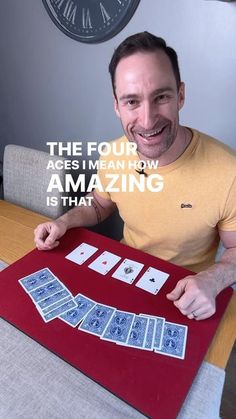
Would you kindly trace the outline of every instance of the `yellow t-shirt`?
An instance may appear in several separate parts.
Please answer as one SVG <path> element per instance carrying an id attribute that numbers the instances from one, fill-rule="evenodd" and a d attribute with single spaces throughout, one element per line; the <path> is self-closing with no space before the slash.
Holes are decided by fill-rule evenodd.
<path id="1" fill-rule="evenodd" d="M 121 217 L 124 221 L 123 243 L 163 259 L 197 272 L 205 269 L 213 263 L 219 242 L 218 229 L 226 231 L 236 231 L 236 153 L 224 144 L 210 137 L 192 129 L 193 137 L 190 144 L 181 156 L 174 162 L 166 166 L 154 168 L 144 168 L 147 175 L 145 182 L 151 174 L 160 174 L 163 179 L 163 188 L 160 192 L 152 191 L 148 186 L 142 193 L 136 188 L 130 193 L 126 183 L 131 173 L 138 181 L 145 176 L 138 174 L 132 166 L 139 158 L 137 154 L 129 156 L 125 154 L 118 156 L 112 153 L 105 157 L 100 158 L 108 163 L 98 172 L 104 191 L 95 189 L 99 195 L 116 203 Z M 112 188 L 120 191 L 107 192 L 107 188 L 113 174 L 120 175 L 118 180 Z M 128 139 L 124 136 L 115 141 L 117 151 L 122 143 L 127 143 Z M 122 169 L 117 169 L 119 162 Z M 110 176 L 108 180 L 106 173 Z M 121 190 L 126 188 L 127 192 Z"/>

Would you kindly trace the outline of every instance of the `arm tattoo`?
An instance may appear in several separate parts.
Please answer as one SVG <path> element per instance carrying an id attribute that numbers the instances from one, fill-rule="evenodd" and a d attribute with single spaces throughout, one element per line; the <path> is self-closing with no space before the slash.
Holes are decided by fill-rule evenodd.
<path id="1" fill-rule="evenodd" d="M 94 198 L 91 202 L 92 205 L 95 210 L 97 218 L 97 223 L 99 224 L 102 220 L 101 214 L 97 205 L 95 201 L 94 202 Z"/>

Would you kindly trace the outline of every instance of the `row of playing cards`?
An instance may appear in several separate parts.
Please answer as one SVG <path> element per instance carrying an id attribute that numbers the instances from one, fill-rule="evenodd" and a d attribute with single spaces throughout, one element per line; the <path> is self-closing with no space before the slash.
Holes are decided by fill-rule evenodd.
<path id="1" fill-rule="evenodd" d="M 145 350 L 154 351 L 157 353 L 177 358 L 184 359 L 185 353 L 187 334 L 187 326 L 168 322 L 162 317 L 153 316 L 146 314 L 138 314 L 119 310 L 113 307 L 93 302 L 94 306 L 90 307 L 92 300 L 88 299 L 88 303 L 86 303 L 87 297 L 80 295 L 83 300 L 83 306 L 88 305 L 88 311 L 82 320 L 79 326 L 79 330 L 98 336 L 100 339 L 110 341 L 116 344 Z M 70 314 L 80 311 L 80 308 L 69 310 Z M 78 316 L 79 320 L 82 317 Z"/>
<path id="2" fill-rule="evenodd" d="M 42 317 L 45 322 L 52 320 L 57 317 L 61 314 L 77 306 L 77 304 L 72 294 L 58 278 L 47 268 L 44 268 L 21 279 L 20 278 L 19 282 L 34 303 L 38 311 Z"/>
<path id="3" fill-rule="evenodd" d="M 156 295 L 166 281 L 169 276 L 170 275 L 152 267 L 149 267 L 140 278 L 135 285 L 140 288 L 153 294 Z M 133 283 L 145 265 L 141 263 L 130 259 L 124 259 L 112 275 L 112 278 L 120 280 L 129 284 Z M 117 263 L 121 261 L 121 257 L 114 254 L 108 251 L 105 251 L 97 257 L 93 262 L 88 265 L 89 268 L 105 276 Z M 66 256 L 67 259 L 81 265 L 89 259 L 99 249 L 86 243 L 81 243 L 79 246 Z"/>
<path id="4" fill-rule="evenodd" d="M 156 352 L 178 358 L 183 359 L 185 355 L 185 351 L 187 334 L 187 326 L 168 322 L 162 317 L 157 317 L 145 314 L 138 315 L 134 313 L 122 311 L 110 306 L 100 304 L 81 294 L 74 297 L 64 285 L 47 267 L 26 277 L 20 279 L 19 282 L 32 300 L 43 319 L 47 322 L 55 318 L 59 318 L 74 328 L 79 325 L 79 330 L 95 335 L 105 340 L 113 342 L 117 344 Z"/>

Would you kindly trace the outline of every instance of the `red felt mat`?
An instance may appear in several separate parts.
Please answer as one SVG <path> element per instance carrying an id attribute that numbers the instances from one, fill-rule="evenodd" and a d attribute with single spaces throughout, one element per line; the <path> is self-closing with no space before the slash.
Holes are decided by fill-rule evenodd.
<path id="1" fill-rule="evenodd" d="M 129 247 L 85 229 L 74 229 L 69 231 L 61 241 L 60 247 L 50 252 L 33 251 L 0 273 L 0 316 L 28 335 L 128 403 L 146 415 L 158 419 L 172 419 L 176 417 L 187 394 L 194 378 L 209 346 L 232 293 L 232 289 L 228 288 L 217 297 L 217 313 L 209 319 L 200 322 L 187 319 L 179 313 L 172 303 L 166 299 L 166 293 L 172 290 L 176 282 L 190 273 L 189 271 Z M 188 325 L 188 334 L 186 352 L 184 360 L 169 357 L 138 349 L 123 347 L 75 329 L 58 319 L 45 324 L 28 295 L 18 283 L 18 279 L 44 267 L 49 267 L 52 271 L 69 289 L 75 295 L 80 292 L 98 302 L 113 306 L 119 309 L 136 313 L 145 313 L 164 317 L 169 321 Z M 104 251 L 108 250 L 124 258 L 132 259 L 145 264 L 135 283 L 149 265 L 170 274 L 169 278 L 156 297 L 136 287 L 110 277 L 118 265 L 104 276 L 88 268 L 88 264 Z M 97 247 L 100 250 L 80 266 L 66 259 L 65 256 L 83 241 Z"/>

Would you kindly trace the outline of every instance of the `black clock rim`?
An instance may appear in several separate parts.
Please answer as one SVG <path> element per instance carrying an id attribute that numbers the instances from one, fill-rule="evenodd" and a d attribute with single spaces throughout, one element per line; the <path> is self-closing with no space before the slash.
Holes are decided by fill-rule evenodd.
<path id="1" fill-rule="evenodd" d="M 103 34 L 99 35 L 92 35 L 91 37 L 79 35 L 72 33 L 67 29 L 61 25 L 51 12 L 50 8 L 49 8 L 47 0 L 41 0 L 48 14 L 54 23 L 58 28 L 61 31 L 66 35 L 75 40 L 83 43 L 90 44 L 96 44 L 104 42 L 109 40 L 118 34 L 128 23 L 132 17 L 136 10 L 141 0 L 131 0 L 125 16 L 122 19 L 115 27 L 107 30 Z"/>

